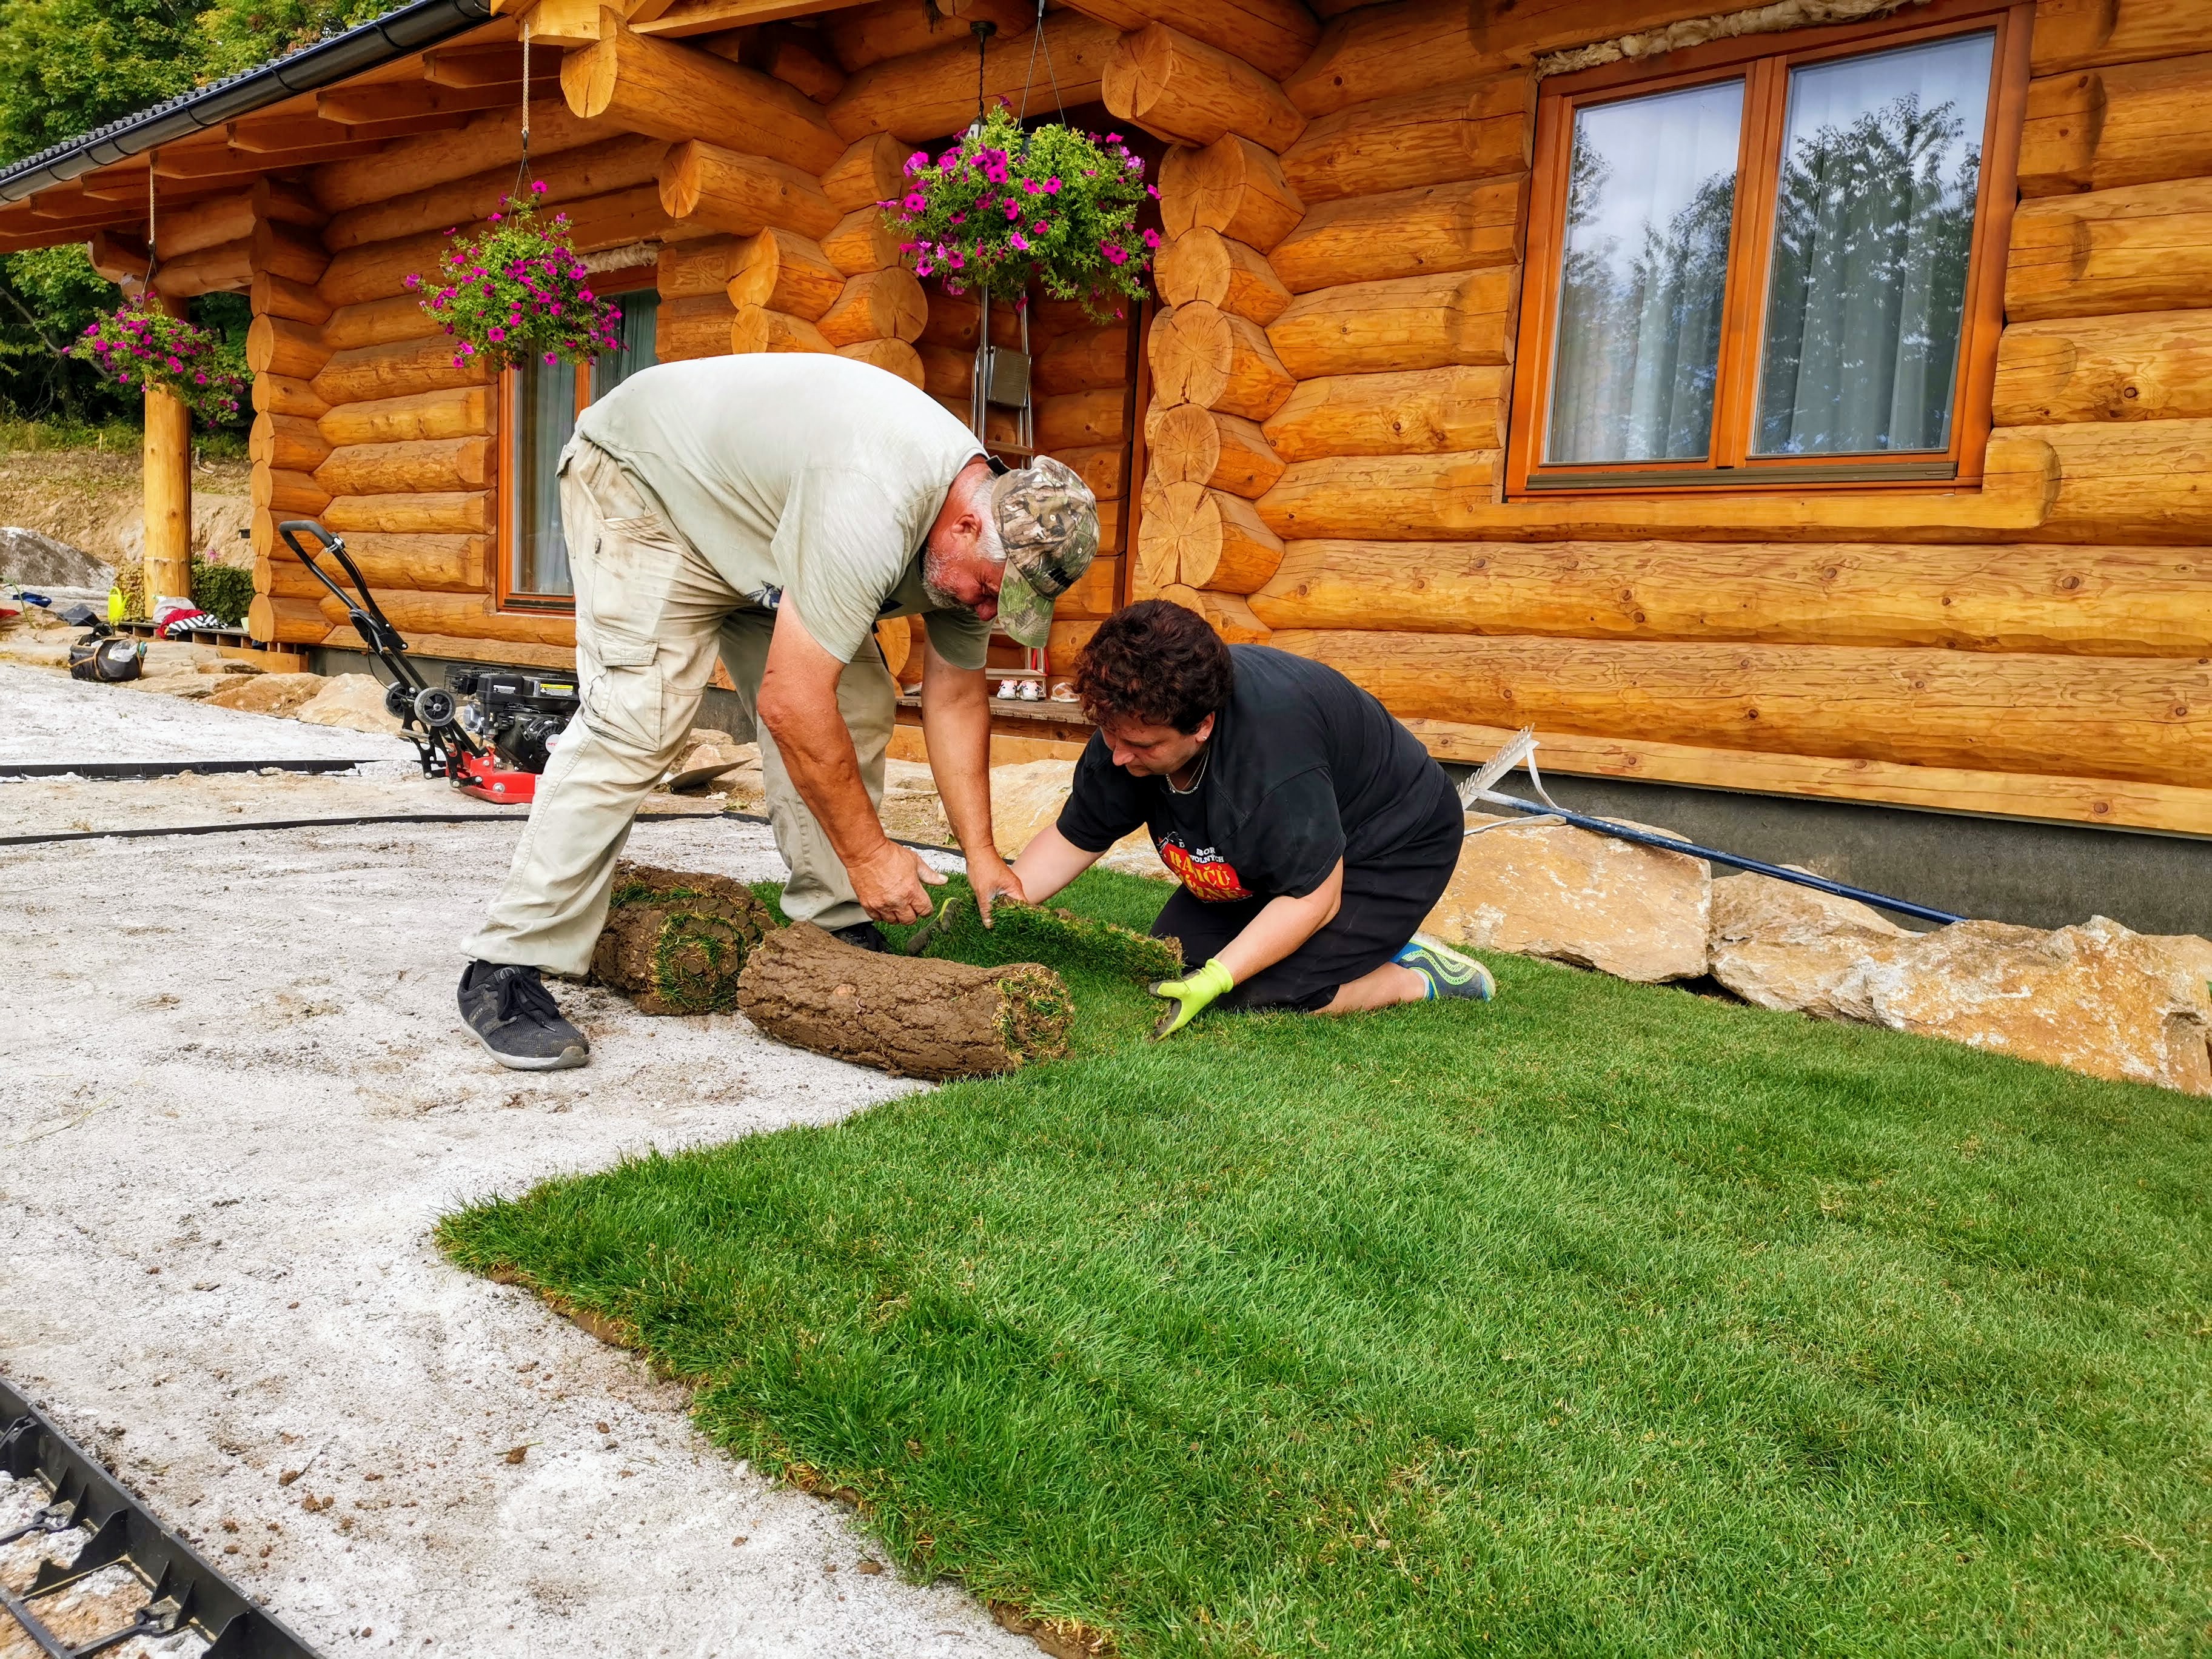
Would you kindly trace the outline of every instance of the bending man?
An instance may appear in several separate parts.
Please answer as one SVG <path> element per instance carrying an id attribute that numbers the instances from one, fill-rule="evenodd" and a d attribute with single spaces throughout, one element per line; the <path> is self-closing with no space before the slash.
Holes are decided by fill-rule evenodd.
<path id="1" fill-rule="evenodd" d="M 1377 701 L 1328 666 L 1267 647 L 1225 645 L 1194 612 L 1157 599 L 1127 606 L 1097 629 L 1077 672 L 1077 692 L 1097 728 L 1078 763 L 1071 796 L 1055 824 L 1039 833 L 1015 862 L 1024 897 L 1042 903 L 1133 829 L 1146 825 L 1164 863 L 1183 884 L 1162 908 L 1152 933 L 1180 940 L 1185 963 L 1204 964 L 1154 991 L 1170 1000 L 1158 1034 L 1177 1030 L 1208 1005 L 1344 1013 L 1441 996 L 1489 999 L 1495 986 L 1481 963 L 1413 935 L 1449 884 L 1462 844 L 1464 817 L 1448 775 Z"/>
<path id="2" fill-rule="evenodd" d="M 887 838 L 878 815 L 896 691 L 872 632 L 881 618 L 922 614 L 928 636 L 922 687 L 924 730 L 938 788 L 980 893 L 1020 892 L 991 840 L 985 653 L 991 622 L 1025 645 L 1046 642 L 1054 600 L 1088 568 L 1098 541 L 1095 499 L 1070 469 L 1047 458 L 1013 473 L 987 458 L 969 430 L 926 393 L 884 370 L 826 355 L 761 353 L 665 365 L 637 373 L 584 412 L 559 464 L 562 522 L 574 583 L 581 711 L 555 750 L 503 890 L 471 938 L 459 997 L 463 1017 L 496 1060 L 521 1070 L 583 1065 L 589 1042 L 561 1013 L 539 973 L 584 974 L 605 921 L 615 865 L 637 808 L 681 750 L 720 654 L 759 743 L 773 833 L 790 872 L 783 907 L 856 945 L 884 949 L 875 921 L 910 922 L 930 911 L 931 866 Z"/>

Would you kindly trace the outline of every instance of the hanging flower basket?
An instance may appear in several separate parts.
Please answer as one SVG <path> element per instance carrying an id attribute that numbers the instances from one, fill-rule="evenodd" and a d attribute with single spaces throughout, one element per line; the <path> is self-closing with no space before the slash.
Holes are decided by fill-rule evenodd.
<path id="1" fill-rule="evenodd" d="M 434 279 L 410 274 L 405 285 L 413 292 L 437 284 L 420 305 L 459 344 L 453 362 L 457 368 L 479 362 L 495 372 L 538 358 L 580 365 L 619 346 L 620 309 L 593 294 L 585 264 L 572 246 L 566 215 L 541 220 L 529 202 L 518 210 L 509 198 L 483 230 L 464 238 L 457 233 Z M 529 186 L 533 198 L 546 189 L 542 182 Z"/>
<path id="2" fill-rule="evenodd" d="M 1114 132 L 1098 136 L 1054 122 L 1026 132 L 1003 101 L 961 141 L 933 162 L 921 151 L 908 159 L 907 192 L 878 204 L 898 228 L 918 276 L 939 276 L 950 293 L 980 288 L 995 299 L 1018 303 L 1032 284 L 1055 299 L 1079 301 L 1096 319 L 1121 315 L 1124 302 L 1141 298 L 1157 232 L 1137 233 L 1134 222 L 1146 198 L 1158 193 L 1144 181 L 1144 163 Z"/>
<path id="3" fill-rule="evenodd" d="M 150 294 L 141 294 L 112 311 L 100 313 L 67 354 L 92 364 L 106 379 L 124 389 L 164 388 L 175 394 L 202 422 L 220 422 L 236 419 L 246 384 L 243 353 L 212 331 L 162 310 Z"/>

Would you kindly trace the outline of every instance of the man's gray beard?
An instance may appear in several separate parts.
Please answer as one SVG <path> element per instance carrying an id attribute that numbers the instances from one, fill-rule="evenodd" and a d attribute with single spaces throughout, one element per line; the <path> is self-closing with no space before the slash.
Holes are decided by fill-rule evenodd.
<path id="1" fill-rule="evenodd" d="M 973 607 L 956 598 L 941 585 L 939 579 L 950 556 L 933 547 L 926 548 L 923 561 L 923 583 L 925 593 L 933 608 L 973 613 Z M 994 527 L 987 526 L 981 541 L 981 550 L 996 563 L 1004 563 L 1003 547 Z"/>

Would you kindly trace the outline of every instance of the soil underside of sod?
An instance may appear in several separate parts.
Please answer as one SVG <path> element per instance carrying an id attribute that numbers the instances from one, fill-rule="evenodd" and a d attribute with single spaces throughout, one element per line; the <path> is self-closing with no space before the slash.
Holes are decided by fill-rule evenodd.
<path id="1" fill-rule="evenodd" d="M 557 1182 L 449 1218 L 441 1236 L 454 1257 L 618 1322 L 671 1372 L 696 1380 L 697 1420 L 729 1450 L 809 1485 L 850 1490 L 902 1567 L 1103 1633 L 1126 1654 L 2197 1652 L 2212 1638 L 2212 1128 L 2203 1103 L 1871 1030 L 1832 1026 L 1512 958 L 1495 958 L 1499 1001 L 1419 1006 L 1351 1020 L 1212 1013 L 1167 1044 L 1145 1043 L 1152 1000 L 1073 951 L 1056 961 L 1078 1007 L 1071 1057 L 1015 1075 L 913 1094 L 829 1128 L 794 1129 Z M 1141 927 L 1163 896 L 1158 885 L 1094 872 L 1063 902 Z M 971 918 L 931 953 L 996 961 Z"/>

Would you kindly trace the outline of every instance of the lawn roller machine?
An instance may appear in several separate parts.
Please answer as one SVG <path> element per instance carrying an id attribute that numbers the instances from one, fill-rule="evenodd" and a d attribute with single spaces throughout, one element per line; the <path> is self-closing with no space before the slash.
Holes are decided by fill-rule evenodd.
<path id="1" fill-rule="evenodd" d="M 575 679 L 506 670 L 449 668 L 445 686 L 432 686 L 406 655 L 409 647 L 374 599 L 342 539 L 311 520 L 280 523 L 277 531 L 289 549 L 343 605 L 371 656 L 392 678 L 385 696 L 386 706 L 416 748 L 425 776 L 443 777 L 465 793 L 495 803 L 534 800 L 535 781 L 579 706 Z M 299 537 L 309 536 L 338 562 L 359 594 L 358 603 L 341 587 Z"/>

